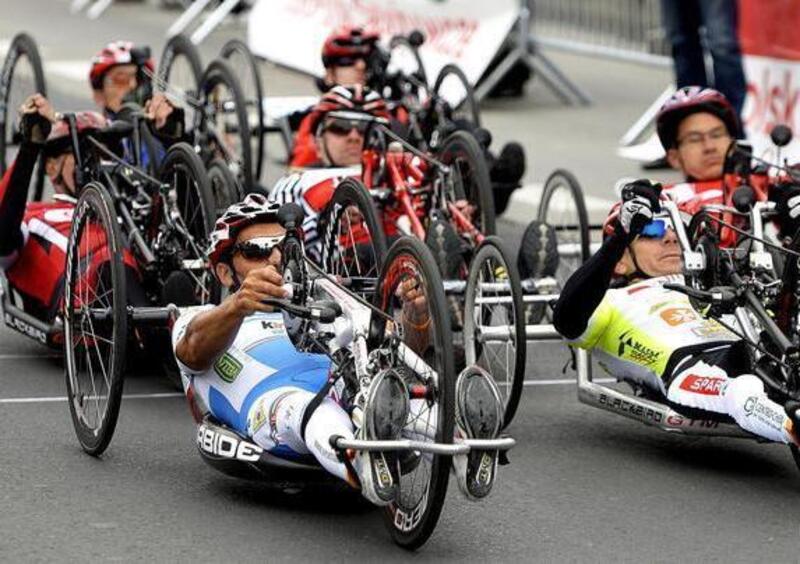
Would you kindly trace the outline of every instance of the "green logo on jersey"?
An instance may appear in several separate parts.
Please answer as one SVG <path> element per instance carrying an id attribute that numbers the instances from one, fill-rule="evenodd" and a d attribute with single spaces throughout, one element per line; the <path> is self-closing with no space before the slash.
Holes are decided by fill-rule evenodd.
<path id="1" fill-rule="evenodd" d="M 213 367 L 220 378 L 229 383 L 231 383 L 237 378 L 243 367 L 241 363 L 228 353 L 224 353 L 217 361 Z"/>

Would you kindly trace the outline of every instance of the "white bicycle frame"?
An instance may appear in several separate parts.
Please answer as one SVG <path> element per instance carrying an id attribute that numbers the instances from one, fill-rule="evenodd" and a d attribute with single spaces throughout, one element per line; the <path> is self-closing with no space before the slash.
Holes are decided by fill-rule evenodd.
<path id="1" fill-rule="evenodd" d="M 337 336 L 329 342 L 329 352 L 333 353 L 342 348 L 348 348 L 353 356 L 356 375 L 362 389 L 367 389 L 372 379 L 367 341 L 373 311 L 329 279 L 321 278 L 314 281 L 314 293 L 321 298 L 333 300 L 342 308 L 342 314 L 331 324 L 318 324 L 319 328 L 328 330 Z M 510 436 L 487 440 L 467 439 L 455 444 L 408 440 L 377 441 L 337 438 L 333 446 L 340 449 L 395 451 L 414 451 L 445 455 L 467 454 L 471 449 L 492 450 L 508 450 L 516 444 Z M 438 373 L 419 357 L 411 348 L 400 342 L 397 351 L 400 360 L 416 373 L 438 382 Z"/>

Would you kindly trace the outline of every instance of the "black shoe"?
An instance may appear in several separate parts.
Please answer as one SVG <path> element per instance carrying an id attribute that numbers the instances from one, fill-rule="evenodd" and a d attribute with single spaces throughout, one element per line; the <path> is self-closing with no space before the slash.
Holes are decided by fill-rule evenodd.
<path id="1" fill-rule="evenodd" d="M 511 142 L 504 145 L 500 153 L 492 164 L 490 171 L 490 176 L 493 184 L 518 185 L 526 170 L 526 159 L 523 147 L 519 143 Z"/>
<path id="2" fill-rule="evenodd" d="M 463 370 L 456 381 L 456 418 L 457 434 L 466 439 L 493 439 L 497 437 L 502 427 L 504 413 L 503 404 L 497 385 L 489 373 L 477 366 L 473 365 Z M 466 455 L 459 455 L 452 457 L 459 487 L 467 499 L 476 500 L 486 497 L 490 492 L 496 477 L 498 461 L 498 451 L 477 450 L 473 449 Z"/>

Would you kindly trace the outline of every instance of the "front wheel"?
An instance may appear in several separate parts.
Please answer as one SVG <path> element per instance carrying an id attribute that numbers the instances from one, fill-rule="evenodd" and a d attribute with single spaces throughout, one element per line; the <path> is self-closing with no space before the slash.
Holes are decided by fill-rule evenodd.
<path id="1" fill-rule="evenodd" d="M 420 240 L 404 236 L 393 244 L 389 251 L 377 285 L 374 303 L 387 317 L 373 314 L 371 333 L 372 346 L 391 347 L 394 352 L 394 369 L 403 376 L 411 393 L 410 416 L 402 432 L 402 438 L 441 443 L 453 443 L 455 382 L 452 339 L 442 282 L 431 253 Z M 394 541 L 403 548 L 414 549 L 425 543 L 434 530 L 442 509 L 447 488 L 451 460 L 450 456 L 413 453 L 398 457 L 398 492 L 394 501 L 384 509 L 384 522 Z"/>
<path id="2" fill-rule="evenodd" d="M 500 239 L 496 237 L 488 237 L 480 246 L 471 265 L 465 293 L 464 320 L 464 339 L 465 355 L 467 366 L 477 364 L 488 372 L 499 385 L 504 402 L 504 428 L 509 425 L 517 410 L 523 385 L 527 346 L 522 294 L 519 276 Z"/>
<path id="3" fill-rule="evenodd" d="M 97 456 L 103 453 L 111 441 L 118 417 L 122 395 L 127 338 L 126 282 L 124 268 L 122 238 L 111 199 L 104 187 L 96 183 L 90 183 L 83 190 L 76 206 L 67 251 L 64 300 L 64 324 L 67 397 L 74 427 L 81 446 L 89 454 Z"/>

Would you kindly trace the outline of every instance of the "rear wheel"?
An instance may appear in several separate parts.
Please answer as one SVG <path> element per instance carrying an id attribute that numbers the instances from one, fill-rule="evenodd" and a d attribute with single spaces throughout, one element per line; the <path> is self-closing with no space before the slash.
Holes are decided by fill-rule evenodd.
<path id="1" fill-rule="evenodd" d="M 402 433 L 403 438 L 429 442 L 452 443 L 454 428 L 454 373 L 452 340 L 441 279 L 430 252 L 420 240 L 404 236 L 393 244 L 387 255 L 375 295 L 375 304 L 393 320 L 389 321 L 374 314 L 371 335 L 375 346 L 391 346 L 390 336 L 397 335 L 403 342 L 398 347 L 394 367 L 404 378 L 411 393 L 411 414 Z M 395 542 L 406 549 L 414 549 L 424 544 L 434 530 L 442 509 L 447 488 L 451 460 L 450 456 L 409 453 L 397 460 L 398 491 L 395 501 L 384 509 L 384 521 Z"/>
<path id="2" fill-rule="evenodd" d="M 548 224 L 555 229 L 558 243 L 559 261 L 555 276 L 561 287 L 566 280 L 590 255 L 590 240 L 588 216 L 581 188 L 576 178 L 569 171 L 558 169 L 552 173 L 545 183 L 537 217 L 538 221 Z"/>
<path id="3" fill-rule="evenodd" d="M 453 197 L 458 200 L 466 200 L 475 208 L 471 220 L 476 229 L 484 235 L 494 235 L 496 231 L 496 223 L 492 185 L 487 164 L 483 152 L 475 138 L 471 134 L 464 131 L 456 131 L 445 140 L 437 157 L 444 163 L 451 167 L 451 171 L 449 175 L 452 185 Z"/>
<path id="4" fill-rule="evenodd" d="M 467 366 L 476 364 L 485 369 L 499 385 L 504 402 L 504 428 L 511 422 L 517 409 L 523 385 L 527 345 L 521 288 L 518 273 L 498 237 L 488 237 L 480 246 L 471 265 L 465 294 L 464 319 L 464 345 Z"/>
<path id="5" fill-rule="evenodd" d="M 122 239 L 111 199 L 104 187 L 96 183 L 91 183 L 82 189 L 80 198 L 76 206 L 67 251 L 64 302 L 64 323 L 67 396 L 73 424 L 80 444 L 87 453 L 97 456 L 103 453 L 111 441 L 117 421 L 122 396 L 127 338 L 126 282 L 124 269 Z"/>
<path id="6" fill-rule="evenodd" d="M 224 159 L 233 173 L 240 181 L 247 192 L 254 188 L 254 170 L 250 139 L 250 132 L 245 100 L 239 82 L 228 64 L 220 59 L 210 63 L 203 76 L 201 84 L 201 115 L 199 127 L 205 146 L 200 148 L 212 159 L 218 157 Z"/>
<path id="7" fill-rule="evenodd" d="M 239 182 L 227 166 L 225 162 L 220 159 L 214 159 L 208 167 L 208 176 L 215 207 L 217 217 L 221 216 L 229 206 L 242 200 L 244 195 Z"/>
<path id="8" fill-rule="evenodd" d="M 183 98 L 186 124 L 194 124 L 196 117 L 195 113 L 199 104 L 199 95 L 201 79 L 203 74 L 203 67 L 199 53 L 194 44 L 184 34 L 171 37 L 165 46 L 159 62 L 158 75 L 161 81 L 167 85 L 166 91 L 171 94 Z"/>
<path id="9" fill-rule="evenodd" d="M 0 77 L 0 106 L 2 110 L 0 114 L 0 177 L 10 167 L 16 157 L 21 139 L 19 116 L 18 110 L 28 96 L 37 93 L 47 96 L 46 88 L 41 58 L 36 44 L 32 37 L 23 32 L 14 37 L 5 59 Z M 44 188 L 44 174 L 43 157 L 39 156 L 32 178 L 33 180 L 29 189 L 29 201 L 41 201 Z"/>
<path id="10" fill-rule="evenodd" d="M 186 273 L 192 281 L 192 295 L 187 297 L 187 303 L 200 304 L 215 303 L 219 301 L 220 289 L 217 280 L 206 264 L 206 251 L 216 218 L 216 210 L 208 176 L 201 160 L 187 143 L 179 143 L 172 146 L 166 155 L 158 178 L 169 186 L 166 212 L 174 227 L 168 231 L 174 245 L 175 269 Z"/>
<path id="11" fill-rule="evenodd" d="M 434 97 L 440 99 L 447 100 L 452 109 L 451 119 L 460 119 L 468 122 L 476 128 L 481 126 L 480 111 L 472 86 L 461 68 L 454 64 L 447 64 L 441 70 L 433 86 Z M 457 99 L 457 104 L 452 102 Z M 444 113 L 442 108 L 439 113 Z"/>
<path id="12" fill-rule="evenodd" d="M 256 182 L 261 178 L 264 156 L 264 130 L 263 91 L 261 83 L 261 78 L 257 63 L 251 51 L 243 41 L 236 39 L 231 39 L 221 49 L 221 55 L 228 63 L 239 80 L 247 113 L 254 167 L 253 175 Z"/>
<path id="13" fill-rule="evenodd" d="M 352 178 L 346 178 L 336 188 L 332 198 L 321 214 L 319 224 L 321 265 L 327 273 L 347 278 L 377 278 L 383 264 L 383 259 L 386 255 L 387 243 L 377 211 L 369 193 L 362 183 Z"/>

